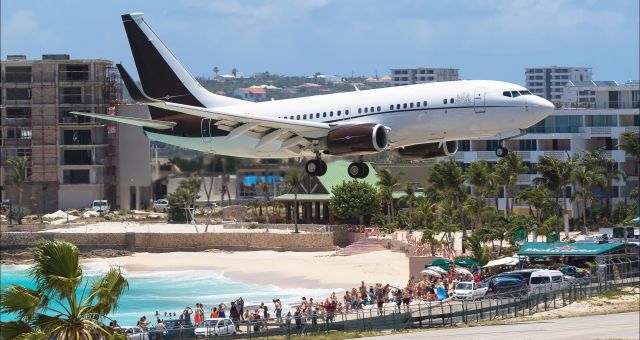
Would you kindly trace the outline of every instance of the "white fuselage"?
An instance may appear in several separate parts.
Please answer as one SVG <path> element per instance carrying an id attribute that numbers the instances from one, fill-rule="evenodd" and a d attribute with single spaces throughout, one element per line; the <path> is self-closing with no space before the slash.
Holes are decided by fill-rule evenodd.
<path id="1" fill-rule="evenodd" d="M 215 108 L 222 111 L 257 116 L 330 123 L 338 126 L 365 123 L 379 123 L 389 128 L 390 148 L 395 148 L 417 144 L 494 136 L 499 133 L 516 129 L 524 129 L 542 120 L 553 112 L 553 104 L 543 98 L 529 94 L 524 87 L 506 82 L 482 80 L 463 80 L 367 90 L 255 103 L 249 103 Z M 191 149 L 218 154 L 254 158 L 286 158 L 297 156 L 289 150 L 280 148 L 282 141 L 276 140 L 256 149 L 261 137 L 246 135 L 229 141 L 224 137 L 179 137 L 153 132 L 145 132 L 150 139 Z M 313 155 L 313 150 L 305 149 L 301 155 L 306 156 Z M 517 95 L 505 96 L 504 91 L 515 91 Z"/>

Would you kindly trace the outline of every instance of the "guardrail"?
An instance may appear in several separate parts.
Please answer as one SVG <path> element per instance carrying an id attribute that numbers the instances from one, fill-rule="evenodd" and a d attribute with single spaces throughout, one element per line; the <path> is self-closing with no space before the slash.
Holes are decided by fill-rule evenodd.
<path id="1" fill-rule="evenodd" d="M 637 286 L 640 282 L 639 264 L 637 260 L 632 262 L 597 266 L 596 275 L 586 279 L 577 279 L 572 282 L 563 281 L 560 287 L 552 287 L 548 289 L 522 290 L 487 296 L 474 300 L 455 300 L 448 298 L 443 301 L 421 301 L 408 304 L 392 302 L 381 308 L 373 305 L 367 305 L 354 310 L 330 313 L 317 313 L 317 315 L 297 315 L 293 313 L 287 316 L 262 318 L 264 313 L 260 310 L 260 319 L 242 320 L 234 318 L 232 328 L 230 324 L 222 327 L 196 327 L 192 326 L 163 331 L 162 335 L 158 332 L 151 330 L 144 333 L 140 339 L 186 339 L 207 338 L 248 339 L 267 338 L 277 336 L 289 338 L 293 335 L 302 335 L 334 331 L 358 331 L 395 330 L 417 328 L 448 327 L 456 324 L 476 322 L 483 320 L 499 320 L 530 315 L 567 306 L 577 300 L 590 297 L 627 286 Z M 196 337 L 196 330 L 203 336 Z"/>

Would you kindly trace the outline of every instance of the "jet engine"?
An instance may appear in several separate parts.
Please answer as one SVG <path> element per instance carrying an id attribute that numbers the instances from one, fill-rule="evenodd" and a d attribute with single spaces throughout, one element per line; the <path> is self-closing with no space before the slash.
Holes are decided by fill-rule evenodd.
<path id="1" fill-rule="evenodd" d="M 400 157 L 407 159 L 411 159 L 415 160 L 420 159 L 427 159 L 452 155 L 456 153 L 458 149 L 458 145 L 457 141 L 448 141 L 439 146 L 440 143 L 433 143 L 419 144 L 398 148 L 397 152 Z"/>
<path id="2" fill-rule="evenodd" d="M 325 153 L 333 155 L 342 155 L 359 154 L 374 153 L 383 151 L 388 147 L 389 143 L 387 131 L 386 127 L 380 124 L 371 123 L 337 127 L 329 132 L 326 138 L 326 146 Z"/>

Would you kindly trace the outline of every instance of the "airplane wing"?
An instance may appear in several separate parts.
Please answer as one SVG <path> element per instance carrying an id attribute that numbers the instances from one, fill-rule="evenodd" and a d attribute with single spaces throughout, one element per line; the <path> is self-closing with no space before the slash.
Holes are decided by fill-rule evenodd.
<path id="1" fill-rule="evenodd" d="M 129 117 L 108 115 L 102 114 L 82 112 L 69 112 L 72 114 L 91 117 L 125 124 L 162 130 L 174 128 L 177 124 L 176 122 L 164 121 L 136 118 Z"/>

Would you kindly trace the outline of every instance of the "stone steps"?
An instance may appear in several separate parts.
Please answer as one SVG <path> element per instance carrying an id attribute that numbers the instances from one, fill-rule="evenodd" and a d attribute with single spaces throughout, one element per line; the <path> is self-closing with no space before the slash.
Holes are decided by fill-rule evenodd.
<path id="1" fill-rule="evenodd" d="M 376 239 L 363 239 L 352 244 L 344 248 L 340 249 L 336 251 L 335 256 L 346 256 L 362 254 L 372 252 L 384 250 L 387 249 Z"/>

